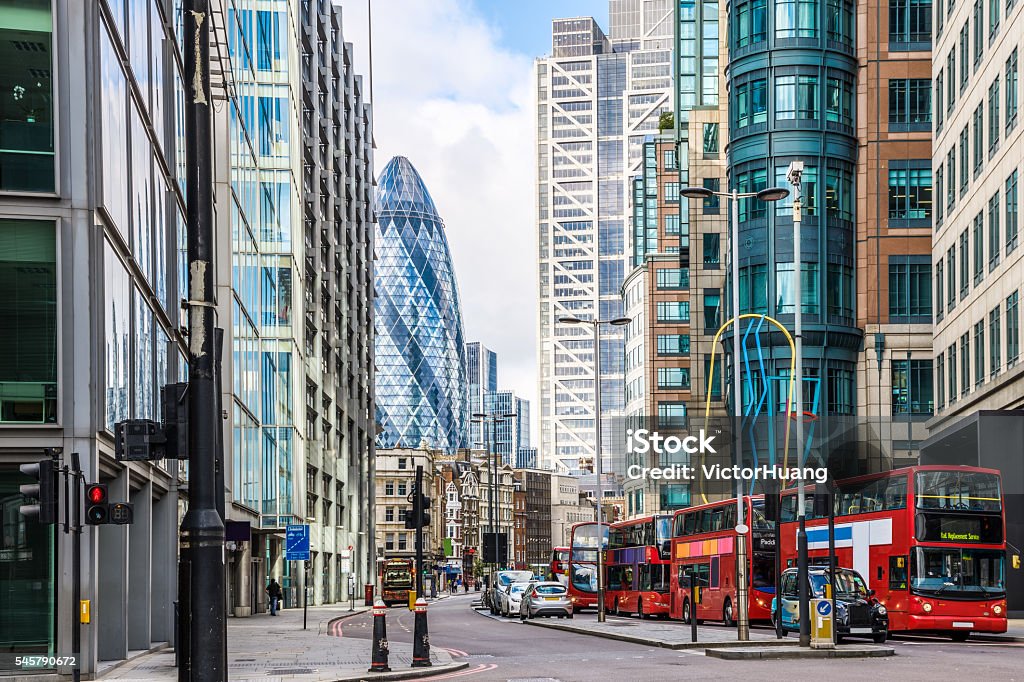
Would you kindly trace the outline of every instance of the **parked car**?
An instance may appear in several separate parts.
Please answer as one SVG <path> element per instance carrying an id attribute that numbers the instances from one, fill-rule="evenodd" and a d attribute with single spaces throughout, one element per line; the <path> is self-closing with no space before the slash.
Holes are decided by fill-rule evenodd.
<path id="1" fill-rule="evenodd" d="M 508 617 L 517 616 L 519 612 L 522 595 L 531 583 L 520 581 L 511 584 L 498 591 L 499 605 L 498 609 L 501 615 Z"/>
<path id="2" fill-rule="evenodd" d="M 546 581 L 530 583 L 521 596 L 519 615 L 521 620 L 532 619 L 537 616 L 552 616 L 573 618 L 573 606 L 566 587 L 561 582 Z"/>
<path id="3" fill-rule="evenodd" d="M 500 601 L 499 591 L 503 588 L 515 582 L 527 582 L 531 580 L 532 576 L 532 572 L 519 570 L 503 570 L 493 573 L 483 602 L 489 609 L 491 613 L 496 615 L 499 613 Z"/>
<path id="4" fill-rule="evenodd" d="M 860 573 L 848 568 L 837 568 L 832 584 L 835 603 L 834 626 L 838 642 L 845 636 L 860 636 L 872 638 L 875 643 L 884 643 L 888 635 L 888 617 L 886 608 L 874 598 L 874 590 L 870 590 Z M 783 572 L 781 579 L 782 624 L 783 632 L 799 632 L 799 581 L 796 567 Z M 808 571 L 810 598 L 824 598 L 824 588 L 829 582 L 829 571 L 827 567 L 811 566 Z M 777 615 L 777 603 L 772 599 L 772 619 L 774 624 Z"/>

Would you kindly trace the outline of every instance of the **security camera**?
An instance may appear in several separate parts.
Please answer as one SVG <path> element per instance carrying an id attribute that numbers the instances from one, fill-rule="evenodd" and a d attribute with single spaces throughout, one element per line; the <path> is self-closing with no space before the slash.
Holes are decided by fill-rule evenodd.
<path id="1" fill-rule="evenodd" d="M 791 184 L 796 185 L 800 184 L 803 171 L 804 171 L 804 163 L 801 161 L 794 161 L 789 164 L 787 175 L 787 179 Z"/>

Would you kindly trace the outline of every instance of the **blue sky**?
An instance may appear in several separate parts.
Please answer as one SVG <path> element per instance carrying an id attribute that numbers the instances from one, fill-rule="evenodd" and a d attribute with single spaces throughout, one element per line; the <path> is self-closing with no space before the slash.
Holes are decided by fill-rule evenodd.
<path id="1" fill-rule="evenodd" d="M 608 31 L 608 3 L 601 0 L 475 0 L 472 4 L 483 17 L 500 32 L 499 43 L 508 49 L 524 53 L 532 57 L 547 55 L 550 50 L 550 21 L 555 18 L 582 16 L 593 16 L 604 30 Z"/>
<path id="2" fill-rule="evenodd" d="M 467 341 L 478 341 L 498 353 L 498 385 L 531 401 L 535 437 L 539 412 L 536 365 L 538 302 L 537 282 L 535 58 L 550 53 L 550 25 L 553 18 L 593 15 L 606 30 L 608 10 L 607 0 L 341 0 L 344 39 L 354 45 L 356 74 L 368 74 L 367 7 L 373 10 L 375 166 L 379 172 L 393 155 L 405 155 L 419 171 L 443 219 L 459 286 Z"/>

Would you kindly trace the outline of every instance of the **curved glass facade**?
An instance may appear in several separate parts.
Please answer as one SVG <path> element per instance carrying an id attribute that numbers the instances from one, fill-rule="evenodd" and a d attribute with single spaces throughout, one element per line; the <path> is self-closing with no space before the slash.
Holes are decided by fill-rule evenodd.
<path id="1" fill-rule="evenodd" d="M 456 280 L 443 225 L 423 180 L 407 158 L 392 157 L 378 179 L 375 286 L 376 416 L 381 430 L 376 441 L 379 448 L 416 447 L 424 440 L 430 447 L 451 452 L 467 445 L 468 411 L 463 323 Z"/>
<path id="2" fill-rule="evenodd" d="M 730 6 L 730 139 L 728 161 L 730 186 L 741 192 L 754 192 L 772 186 L 790 187 L 786 176 L 790 161 L 803 161 L 805 168 L 802 178 L 801 291 L 804 331 L 804 377 L 820 380 L 817 413 L 846 415 L 854 413 L 856 364 L 862 333 L 856 326 L 855 293 L 856 166 L 857 152 L 855 101 L 857 70 L 855 55 L 853 4 L 844 0 L 742 0 Z M 739 219 L 740 312 L 766 313 L 792 328 L 796 302 L 794 298 L 793 210 L 792 198 L 773 204 L 753 199 L 740 200 Z M 776 376 L 788 373 L 789 347 L 780 337 L 781 346 L 773 349 Z M 805 394 L 813 402 L 815 393 L 807 385 Z"/>

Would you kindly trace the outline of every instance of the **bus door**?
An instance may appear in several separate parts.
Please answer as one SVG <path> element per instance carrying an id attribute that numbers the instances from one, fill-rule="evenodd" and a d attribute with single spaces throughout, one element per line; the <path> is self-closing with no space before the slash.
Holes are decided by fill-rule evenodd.
<path id="1" fill-rule="evenodd" d="M 719 556 L 711 556 L 707 565 L 706 594 L 702 600 L 702 605 L 706 610 L 710 619 L 718 619 L 722 612 L 727 591 L 723 589 L 723 583 L 720 569 L 721 561 Z"/>

